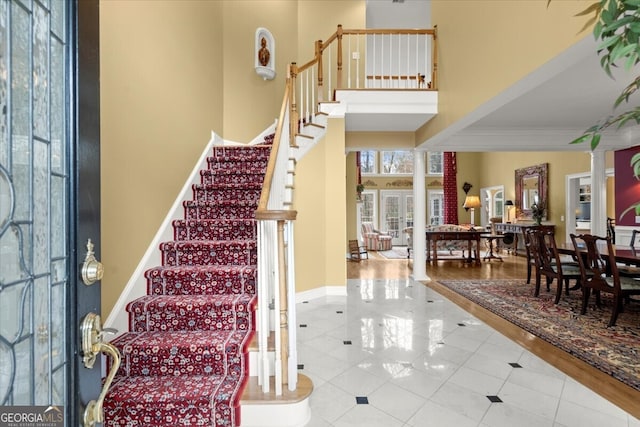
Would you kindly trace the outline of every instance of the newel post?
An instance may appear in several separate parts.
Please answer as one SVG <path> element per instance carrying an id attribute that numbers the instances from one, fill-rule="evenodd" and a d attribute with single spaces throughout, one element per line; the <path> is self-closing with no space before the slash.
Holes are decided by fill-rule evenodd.
<path id="1" fill-rule="evenodd" d="M 281 355 L 282 377 L 282 384 L 288 384 L 288 367 L 289 351 L 288 320 L 288 299 L 287 280 L 285 254 L 285 243 L 284 232 L 285 220 L 278 220 L 277 224 L 278 260 L 279 280 L 280 308 L 280 341 Z"/>
<path id="2" fill-rule="evenodd" d="M 343 89 L 342 82 L 342 74 L 343 52 L 343 29 L 341 24 L 338 25 L 337 34 L 338 43 L 337 52 L 337 84 L 336 89 Z"/>
<path id="3" fill-rule="evenodd" d="M 432 41 L 433 48 L 432 51 L 432 90 L 438 90 L 437 81 L 437 25 L 434 26 Z"/>
<path id="4" fill-rule="evenodd" d="M 321 102 L 324 100 L 323 93 L 323 61 L 322 40 L 317 40 L 315 43 L 315 57 L 317 60 L 317 93 L 318 101 Z"/>
<path id="5" fill-rule="evenodd" d="M 290 89 L 290 110 L 289 133 L 290 139 L 289 143 L 291 147 L 295 145 L 295 138 L 298 133 L 299 127 L 298 129 L 299 114 L 297 110 L 296 95 L 296 80 L 298 72 L 297 62 L 292 62 L 289 66 L 289 73 L 291 86 Z"/>

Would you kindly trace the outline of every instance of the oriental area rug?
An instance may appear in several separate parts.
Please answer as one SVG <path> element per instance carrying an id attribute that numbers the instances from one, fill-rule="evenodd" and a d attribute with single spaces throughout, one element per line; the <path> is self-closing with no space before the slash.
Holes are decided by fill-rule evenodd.
<path id="1" fill-rule="evenodd" d="M 624 305 L 624 311 L 618 315 L 616 326 L 608 328 L 607 324 L 611 314 L 612 298 L 602 295 L 602 308 L 596 307 L 593 294 L 585 316 L 580 314 L 581 302 L 581 291 L 572 291 L 567 297 L 565 293 L 557 305 L 553 303 L 555 284 L 551 286 L 551 292 L 546 292 L 543 285 L 539 297 L 533 297 L 533 285 L 526 284 L 525 280 L 439 280 L 438 283 L 530 333 L 580 359 L 635 389 L 640 391 L 640 301 L 633 301 Z"/>

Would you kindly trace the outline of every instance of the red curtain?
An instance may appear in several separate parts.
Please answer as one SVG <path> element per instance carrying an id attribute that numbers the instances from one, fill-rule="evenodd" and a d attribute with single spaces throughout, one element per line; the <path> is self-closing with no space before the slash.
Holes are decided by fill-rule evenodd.
<path id="1" fill-rule="evenodd" d="M 444 202 L 444 224 L 458 224 L 458 209 L 457 186 L 457 175 L 456 152 L 443 152 L 443 180 Z"/>

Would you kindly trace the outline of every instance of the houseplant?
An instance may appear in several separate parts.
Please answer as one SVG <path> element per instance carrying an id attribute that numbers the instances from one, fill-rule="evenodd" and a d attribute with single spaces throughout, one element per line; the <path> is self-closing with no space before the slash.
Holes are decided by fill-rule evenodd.
<path id="1" fill-rule="evenodd" d="M 531 205 L 531 209 L 532 217 L 536 225 L 541 225 L 542 220 L 545 216 L 546 208 L 545 203 L 541 201 Z"/>

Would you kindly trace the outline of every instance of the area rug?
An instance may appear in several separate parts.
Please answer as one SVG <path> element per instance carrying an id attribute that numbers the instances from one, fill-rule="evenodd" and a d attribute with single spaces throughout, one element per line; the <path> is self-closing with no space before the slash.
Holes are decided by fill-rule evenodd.
<path id="1" fill-rule="evenodd" d="M 441 280 L 437 282 L 536 336 L 580 359 L 639 391 L 640 389 L 640 302 L 625 303 L 624 312 L 619 314 L 616 326 L 608 328 L 607 324 L 611 313 L 612 299 L 602 295 L 603 308 L 597 308 L 592 300 L 585 315 L 580 315 L 581 301 L 581 292 L 575 291 L 563 296 L 558 305 L 553 303 L 555 287 L 549 292 L 541 291 L 540 297 L 533 297 L 533 285 L 527 285 L 524 280 Z"/>
<path id="2" fill-rule="evenodd" d="M 382 257 L 388 259 L 407 259 L 407 247 L 394 247 L 391 250 L 379 251 L 375 252 Z M 414 258 L 412 253 L 410 258 Z"/>

